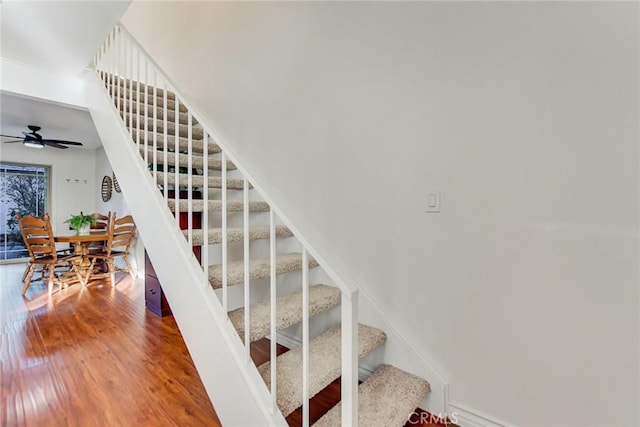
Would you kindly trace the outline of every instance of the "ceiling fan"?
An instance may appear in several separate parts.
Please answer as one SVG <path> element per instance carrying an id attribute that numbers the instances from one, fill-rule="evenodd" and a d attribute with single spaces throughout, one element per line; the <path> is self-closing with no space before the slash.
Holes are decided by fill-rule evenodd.
<path id="1" fill-rule="evenodd" d="M 25 146 L 33 148 L 44 148 L 45 145 L 62 149 L 67 149 L 67 146 L 83 146 L 83 143 L 69 141 L 49 139 L 44 139 L 38 132 L 42 128 L 34 125 L 28 125 L 28 127 L 31 132 L 22 132 L 23 137 L 18 136 L 0 135 L 1 136 L 7 138 L 13 138 L 16 140 L 9 141 L 5 141 L 5 143 L 11 143 L 22 142 Z"/>

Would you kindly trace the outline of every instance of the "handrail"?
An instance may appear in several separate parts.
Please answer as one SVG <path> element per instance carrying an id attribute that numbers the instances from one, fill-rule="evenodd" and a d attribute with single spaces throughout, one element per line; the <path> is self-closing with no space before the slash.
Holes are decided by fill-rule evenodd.
<path id="1" fill-rule="evenodd" d="M 287 216 L 282 212 L 245 167 L 235 154 L 226 141 L 210 126 L 205 118 L 199 115 L 197 111 L 193 109 L 187 97 L 183 96 L 179 91 L 176 85 L 171 78 L 163 74 L 163 77 L 172 88 L 177 98 L 181 99 L 181 104 L 185 106 L 187 110 L 193 112 L 193 117 L 198 121 L 213 140 L 219 145 L 226 156 L 251 183 L 253 187 L 275 212 L 277 216 L 293 233 L 302 245 L 306 247 L 312 257 L 317 260 L 330 277 L 341 290 L 350 295 L 358 294 L 358 288 L 351 283 L 344 280 L 340 275 L 333 271 L 331 267 L 304 237 L 302 233 L 291 222 L 287 220 Z M 118 26 L 122 32 L 126 34 L 150 63 L 158 70 L 163 69 L 135 39 L 121 22 Z"/>
<path id="2" fill-rule="evenodd" d="M 193 191 L 194 176 L 193 139 L 193 120 L 202 127 L 203 139 L 202 174 L 204 194 L 202 234 L 205 257 L 201 259 L 203 285 L 208 286 L 208 254 L 209 233 L 208 214 L 209 198 L 208 194 L 209 170 L 208 142 L 210 137 L 221 148 L 222 196 L 222 305 L 225 313 L 228 308 L 227 296 L 228 278 L 227 235 L 228 231 L 227 160 L 231 161 L 243 177 L 244 283 L 244 319 L 245 363 L 250 363 L 250 317 L 249 190 L 249 185 L 270 206 L 270 252 L 271 282 L 270 286 L 271 320 L 271 409 L 276 410 L 276 389 L 275 326 L 276 322 L 275 227 L 276 218 L 286 225 L 302 246 L 303 298 L 303 425 L 309 425 L 309 392 L 308 388 L 309 364 L 308 257 L 312 256 L 341 291 L 342 323 L 342 425 L 357 425 L 358 415 L 357 393 L 358 365 L 357 348 L 358 288 L 335 272 L 332 268 L 279 209 L 220 135 L 191 105 L 157 63 L 122 24 L 117 24 L 94 56 L 91 64 L 101 80 L 105 82 L 108 94 L 114 101 L 135 142 L 137 152 L 143 155 L 145 163 L 150 165 L 150 173 L 158 184 L 158 98 L 158 76 L 162 81 L 162 90 L 164 149 L 162 177 L 163 197 L 166 202 L 172 202 L 177 226 L 180 222 L 180 213 L 186 213 L 188 222 L 185 243 L 190 248 L 193 242 L 193 215 L 194 210 Z M 174 155 L 172 160 L 167 154 L 169 125 L 167 114 L 169 88 L 174 95 Z M 180 167 L 186 168 L 187 187 L 186 200 L 181 201 Z M 180 148 L 181 125 L 186 125 L 187 134 L 186 163 Z M 173 162 L 174 172 L 173 199 L 169 195 L 169 162 Z M 181 123 L 180 109 L 181 105 L 186 107 L 186 123 Z M 149 129 L 149 120 L 153 120 L 153 130 Z M 135 93 L 135 120 L 133 113 Z M 140 140 L 143 132 L 144 143 Z M 154 98 L 149 104 L 149 96 Z M 148 116 L 152 107 L 152 117 Z M 144 130 L 140 124 L 144 120 Z M 149 141 L 150 131 L 153 139 Z M 144 87 L 141 92 L 141 80 Z"/>

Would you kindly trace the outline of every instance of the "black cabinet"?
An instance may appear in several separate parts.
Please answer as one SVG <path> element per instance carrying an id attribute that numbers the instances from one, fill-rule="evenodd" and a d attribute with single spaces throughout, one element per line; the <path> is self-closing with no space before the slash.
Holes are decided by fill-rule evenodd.
<path id="1" fill-rule="evenodd" d="M 145 300 L 147 309 L 160 316 L 166 316 L 173 315 L 162 289 L 161 285 L 146 251 L 145 252 Z"/>

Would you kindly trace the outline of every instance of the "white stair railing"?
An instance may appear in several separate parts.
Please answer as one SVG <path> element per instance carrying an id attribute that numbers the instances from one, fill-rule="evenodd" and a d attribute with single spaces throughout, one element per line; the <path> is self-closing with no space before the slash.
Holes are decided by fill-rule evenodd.
<path id="1" fill-rule="evenodd" d="M 243 187 L 244 273 L 244 363 L 252 363 L 250 355 L 250 277 L 249 230 L 250 188 L 269 204 L 270 310 L 271 401 L 265 407 L 277 412 L 276 305 L 277 276 L 276 271 L 276 223 L 279 219 L 292 231 L 302 246 L 303 330 L 302 348 L 303 360 L 302 384 L 303 426 L 309 426 L 309 291 L 308 264 L 309 256 L 313 256 L 342 292 L 341 306 L 342 332 L 342 377 L 341 382 L 342 426 L 357 426 L 358 412 L 357 398 L 358 372 L 357 339 L 358 291 L 329 268 L 292 224 L 287 223 L 286 219 L 237 158 L 206 120 L 195 111 L 157 64 L 122 25 L 118 24 L 110 33 L 93 58 L 90 65 L 104 85 L 131 136 L 131 140 L 122 142 L 134 144 L 167 203 L 172 203 L 177 226 L 183 212 L 187 218 L 185 245 L 191 249 L 193 243 L 194 183 L 194 169 L 202 171 L 201 199 L 203 204 L 201 230 L 203 234 L 203 245 L 201 254 L 202 280 L 201 286 L 209 286 L 209 194 L 208 189 L 210 160 L 209 139 L 220 147 L 221 213 L 222 248 L 221 252 L 222 286 L 221 304 L 224 312 L 228 312 L 228 208 L 227 161 L 231 161 L 242 176 Z M 193 127 L 194 120 L 201 126 L 203 135 L 202 166 L 194 168 Z M 174 103 L 174 152 L 169 155 L 169 117 L 170 103 Z M 181 145 L 181 124 L 186 126 L 186 147 Z M 186 185 L 181 185 L 181 170 L 186 170 Z M 170 183 L 170 162 L 174 168 L 172 189 Z M 158 118 L 159 97 L 163 114 Z M 186 107 L 186 117 L 180 111 L 180 106 Z M 162 148 L 162 156 L 158 156 L 158 148 Z"/>

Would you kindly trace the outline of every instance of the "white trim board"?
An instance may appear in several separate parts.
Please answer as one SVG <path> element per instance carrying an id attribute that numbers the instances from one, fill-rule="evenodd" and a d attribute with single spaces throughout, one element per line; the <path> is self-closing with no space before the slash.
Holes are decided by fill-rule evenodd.
<path id="1" fill-rule="evenodd" d="M 449 403 L 447 410 L 447 414 L 450 419 L 462 427 L 512 427 L 513 425 L 481 412 L 467 407 L 458 403 Z"/>

